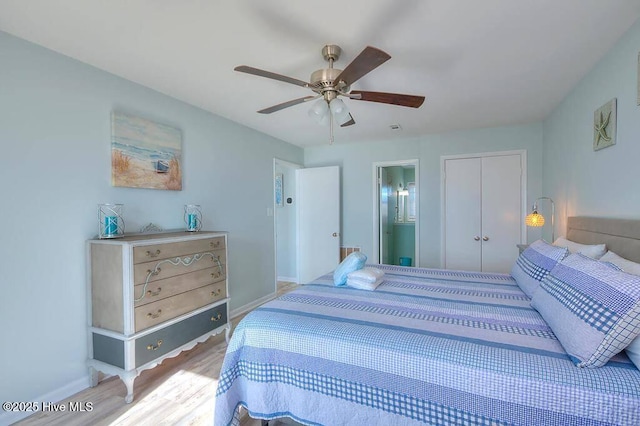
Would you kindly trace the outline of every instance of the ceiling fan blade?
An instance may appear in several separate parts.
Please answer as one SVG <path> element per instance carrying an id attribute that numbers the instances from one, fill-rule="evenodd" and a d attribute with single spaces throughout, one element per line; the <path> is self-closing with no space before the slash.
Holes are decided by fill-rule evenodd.
<path id="1" fill-rule="evenodd" d="M 286 108 L 311 100 L 315 99 L 319 96 L 309 96 L 305 97 L 292 100 L 279 104 L 257 111 L 258 113 L 265 114 L 269 114 Z"/>
<path id="2" fill-rule="evenodd" d="M 276 80 L 300 86 L 305 87 L 309 87 L 308 83 L 301 80 L 285 76 L 267 71 L 243 65 L 234 68 L 235 71 L 237 71 L 259 76 Z"/>
<path id="3" fill-rule="evenodd" d="M 345 127 L 350 126 L 355 124 L 355 120 L 354 120 L 352 115 L 350 114 L 349 113 L 350 120 L 340 125 L 342 126 L 339 127 Z"/>
<path id="4" fill-rule="evenodd" d="M 415 108 L 419 108 L 423 104 L 425 97 L 423 96 L 409 95 L 393 93 L 378 92 L 362 91 L 354 91 L 349 92 L 349 95 L 361 95 L 358 97 L 351 97 L 351 99 L 358 100 L 383 103 Z"/>
<path id="5" fill-rule="evenodd" d="M 336 82 L 343 81 L 348 86 L 356 81 L 391 58 L 391 56 L 379 49 L 369 46 L 367 46 L 339 75 L 335 80 Z"/>

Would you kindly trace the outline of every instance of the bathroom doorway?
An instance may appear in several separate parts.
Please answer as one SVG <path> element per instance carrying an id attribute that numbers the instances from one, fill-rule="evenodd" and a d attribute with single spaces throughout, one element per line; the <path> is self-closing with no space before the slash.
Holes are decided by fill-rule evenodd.
<path id="1" fill-rule="evenodd" d="M 374 251 L 377 255 L 376 261 L 381 264 L 409 266 L 419 266 L 419 175 L 418 160 L 403 160 L 405 161 L 384 162 L 374 163 L 374 186 L 375 190 L 374 203 Z"/>

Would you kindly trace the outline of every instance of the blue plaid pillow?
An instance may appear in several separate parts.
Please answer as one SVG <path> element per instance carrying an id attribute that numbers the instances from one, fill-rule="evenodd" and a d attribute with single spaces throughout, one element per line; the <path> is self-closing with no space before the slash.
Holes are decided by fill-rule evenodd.
<path id="1" fill-rule="evenodd" d="M 572 254 L 555 266 L 551 272 L 543 281 L 533 296 L 531 304 L 542 316 L 549 325 L 571 359 L 579 367 L 587 367 L 591 368 L 603 366 L 610 358 L 624 349 L 640 332 L 640 276 L 626 273 L 605 262 L 600 262 L 579 254 Z"/>
<path id="2" fill-rule="evenodd" d="M 531 297 L 541 281 L 545 278 L 558 262 L 565 258 L 569 253 L 567 248 L 553 246 L 542 240 L 538 240 L 530 245 L 520 255 L 512 269 L 511 274 L 524 293 Z"/>

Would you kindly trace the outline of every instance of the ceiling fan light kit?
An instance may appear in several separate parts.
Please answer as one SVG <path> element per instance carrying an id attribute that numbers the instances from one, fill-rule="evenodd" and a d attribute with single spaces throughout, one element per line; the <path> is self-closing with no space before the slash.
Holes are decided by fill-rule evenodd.
<path id="1" fill-rule="evenodd" d="M 312 107 L 309 109 L 308 114 L 317 124 L 323 125 L 328 124 L 329 114 L 329 108 L 325 100 L 321 99 L 314 103 Z"/>
<path id="2" fill-rule="evenodd" d="M 236 67 L 237 71 L 272 79 L 300 86 L 312 90 L 316 95 L 296 99 L 272 106 L 258 111 L 259 113 L 268 114 L 302 103 L 319 98 L 322 98 L 312 106 L 308 113 L 313 120 L 320 124 L 330 124 L 330 143 L 333 143 L 333 127 L 334 121 L 342 127 L 353 125 L 355 121 L 344 101 L 338 98 L 340 96 L 355 100 L 383 103 L 408 107 L 419 108 L 425 100 L 424 96 L 407 95 L 392 93 L 361 91 L 351 91 L 351 85 L 362 77 L 388 60 L 391 56 L 379 49 L 369 46 L 364 49 L 344 70 L 333 68 L 334 62 L 338 60 L 343 50 L 338 45 L 325 45 L 322 50 L 322 54 L 325 60 L 329 62 L 329 68 L 316 70 L 311 74 L 309 83 L 293 78 L 267 71 L 243 65 Z"/>

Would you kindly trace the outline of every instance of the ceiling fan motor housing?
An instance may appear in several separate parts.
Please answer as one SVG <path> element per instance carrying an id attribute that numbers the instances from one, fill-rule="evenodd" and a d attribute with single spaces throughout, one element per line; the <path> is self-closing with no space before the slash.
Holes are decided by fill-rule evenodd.
<path id="1" fill-rule="evenodd" d="M 322 50 L 322 54 L 325 60 L 329 61 L 329 68 L 316 70 L 311 74 L 310 79 L 309 87 L 317 93 L 324 95 L 326 101 L 330 101 L 338 95 L 337 91 L 344 92 L 348 92 L 349 87 L 336 81 L 336 78 L 342 73 L 341 69 L 333 68 L 333 62 L 338 60 L 342 51 L 340 47 L 336 45 L 325 45 Z"/>
<path id="2" fill-rule="evenodd" d="M 322 89 L 333 89 L 335 80 L 340 74 L 342 70 L 334 68 L 329 68 L 327 69 L 320 69 L 313 72 L 310 77 L 310 82 L 309 84 L 311 88 L 317 91 L 322 91 Z"/>

